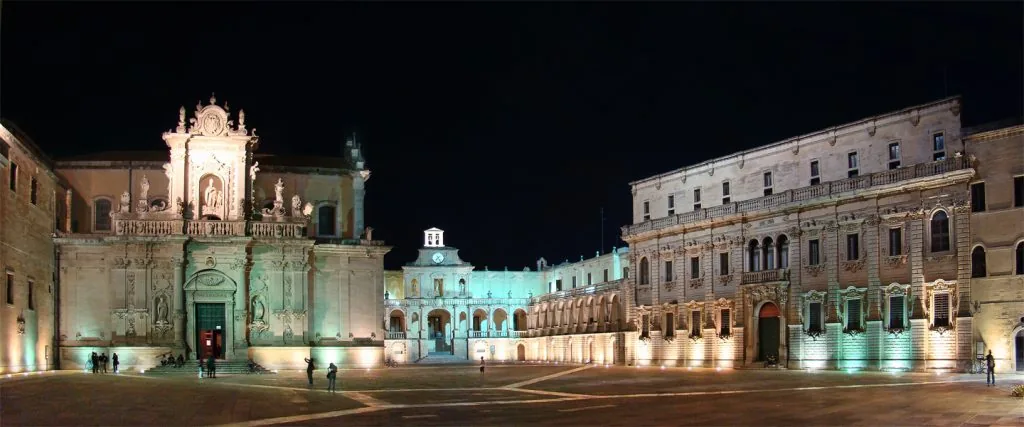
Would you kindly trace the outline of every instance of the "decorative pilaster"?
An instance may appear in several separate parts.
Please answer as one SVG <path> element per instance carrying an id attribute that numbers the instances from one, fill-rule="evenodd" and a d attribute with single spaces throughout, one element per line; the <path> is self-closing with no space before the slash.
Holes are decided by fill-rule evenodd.
<path id="1" fill-rule="evenodd" d="M 352 238 L 359 239 L 364 231 L 364 211 L 365 183 L 369 176 L 369 171 L 361 171 L 353 176 L 353 223 Z"/>
<path id="2" fill-rule="evenodd" d="M 881 238 L 879 226 L 881 222 L 877 216 L 872 216 L 864 221 L 865 249 L 867 256 L 868 290 L 866 295 L 868 306 L 868 315 L 866 320 L 871 321 L 875 321 L 882 320 L 883 315 L 882 313 L 880 296 L 881 294 L 881 284 L 879 276 L 879 260 L 883 253 L 880 243 Z"/>
<path id="3" fill-rule="evenodd" d="M 822 252 L 822 262 L 826 263 L 826 268 L 828 292 L 828 312 L 826 313 L 827 323 L 836 323 L 840 322 L 839 309 L 837 302 L 839 298 L 838 264 L 840 259 L 839 250 L 839 226 L 835 222 L 831 222 L 821 230 L 821 244 L 824 248 Z"/>
<path id="4" fill-rule="evenodd" d="M 920 210 L 908 216 L 910 249 L 910 255 L 909 260 L 911 271 L 911 319 L 926 319 L 926 314 L 923 299 L 925 295 L 923 267 L 924 228 L 924 218 L 923 211 Z"/>
<path id="5" fill-rule="evenodd" d="M 801 268 L 803 264 L 802 251 L 804 244 L 802 238 L 802 231 L 797 227 L 792 227 L 788 232 L 790 242 L 789 246 L 790 250 L 789 259 L 789 274 L 790 290 L 792 297 L 789 302 L 789 308 L 788 325 L 799 325 L 802 330 L 802 319 L 800 319 L 800 314 L 803 310 L 801 299 L 797 296 L 803 294 L 801 279 L 803 269 Z"/>

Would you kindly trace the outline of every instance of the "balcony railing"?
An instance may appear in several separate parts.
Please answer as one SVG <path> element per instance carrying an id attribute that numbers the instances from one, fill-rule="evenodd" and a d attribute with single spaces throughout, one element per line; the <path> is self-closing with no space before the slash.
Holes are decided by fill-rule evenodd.
<path id="1" fill-rule="evenodd" d="M 776 269 L 774 270 L 768 270 L 752 272 L 744 272 L 742 276 L 742 284 L 751 284 L 773 282 L 788 280 L 789 269 Z"/>
<path id="2" fill-rule="evenodd" d="M 301 238 L 306 237 L 303 231 L 305 223 L 287 222 L 251 222 L 251 236 L 258 238 Z"/>
<path id="3" fill-rule="evenodd" d="M 533 297 L 530 303 L 536 303 L 553 300 L 578 296 L 589 295 L 612 290 L 618 290 L 625 279 L 617 279 L 617 280 L 605 282 L 594 285 L 549 293 Z"/>
<path id="4" fill-rule="evenodd" d="M 226 221 L 204 220 L 198 220 L 196 221 L 187 221 L 185 229 L 187 235 L 198 236 L 246 236 L 245 231 L 246 221 Z"/>
<path id="5" fill-rule="evenodd" d="M 961 156 L 934 162 L 919 164 L 882 172 L 790 190 L 776 194 L 682 213 L 667 217 L 650 220 L 622 227 L 623 236 L 628 236 L 700 221 L 725 217 L 732 215 L 771 209 L 783 208 L 795 204 L 826 197 L 839 198 L 853 192 L 876 186 L 888 185 L 917 178 L 931 177 L 972 167 L 969 159 Z"/>
<path id="6" fill-rule="evenodd" d="M 115 222 L 115 233 L 118 235 L 181 235 L 183 231 L 183 220 L 153 220 L 131 219 L 117 219 Z"/>
<path id="7" fill-rule="evenodd" d="M 386 339 L 406 339 L 406 332 L 397 332 L 387 331 L 385 334 Z"/>

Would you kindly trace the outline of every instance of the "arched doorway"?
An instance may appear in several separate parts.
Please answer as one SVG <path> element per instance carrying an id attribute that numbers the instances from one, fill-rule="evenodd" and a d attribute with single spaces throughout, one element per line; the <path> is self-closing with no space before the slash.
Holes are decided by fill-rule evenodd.
<path id="1" fill-rule="evenodd" d="M 763 361 L 767 360 L 769 356 L 774 356 L 778 361 L 780 326 L 780 312 L 778 307 L 773 303 L 767 302 L 763 304 L 758 313 L 758 360 Z"/>
<path id="2" fill-rule="evenodd" d="M 1015 350 L 1016 372 L 1024 371 L 1024 328 L 1015 334 Z"/>
<path id="3" fill-rule="evenodd" d="M 448 334 L 451 330 L 451 318 L 449 312 L 443 309 L 436 309 L 429 312 L 427 316 L 429 337 L 433 339 L 433 348 L 430 352 L 439 353 L 450 353 L 453 351 L 452 346 L 449 340 Z"/>
<path id="4" fill-rule="evenodd" d="M 524 344 L 520 343 L 517 347 L 517 360 L 520 361 L 525 361 L 526 359 L 526 349 Z"/>

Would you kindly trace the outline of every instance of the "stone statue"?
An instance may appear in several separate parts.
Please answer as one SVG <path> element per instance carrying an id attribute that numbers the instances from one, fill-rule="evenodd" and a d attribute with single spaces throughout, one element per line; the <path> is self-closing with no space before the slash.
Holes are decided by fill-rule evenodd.
<path id="1" fill-rule="evenodd" d="M 140 199 L 143 200 L 148 200 L 148 192 L 150 188 L 150 184 L 148 179 L 145 173 L 142 178 L 140 186 L 141 186 Z"/>
<path id="2" fill-rule="evenodd" d="M 168 305 L 166 301 L 166 296 L 161 295 L 157 299 L 157 305 L 156 309 L 157 313 L 157 322 L 169 323 L 168 320 Z"/>
<path id="3" fill-rule="evenodd" d="M 129 191 L 124 191 L 121 196 L 120 205 L 120 210 L 122 213 L 126 213 L 129 211 L 129 207 L 131 202 L 131 197 Z"/>
<path id="4" fill-rule="evenodd" d="M 291 205 L 293 213 L 293 216 L 301 216 L 302 212 L 302 206 L 300 196 L 296 194 L 292 197 L 291 201 Z"/>
<path id="5" fill-rule="evenodd" d="M 245 114 L 244 110 L 240 110 L 239 112 L 238 119 L 238 128 L 240 129 L 244 129 L 245 127 Z"/>
<path id="6" fill-rule="evenodd" d="M 284 185 L 283 181 L 280 177 L 275 185 L 275 200 L 283 204 L 284 198 L 283 200 L 283 195 Z"/>
<path id="7" fill-rule="evenodd" d="M 165 175 L 168 179 L 169 183 L 173 182 L 173 168 L 171 163 L 164 163 L 163 168 Z"/>
<path id="8" fill-rule="evenodd" d="M 256 173 L 260 171 L 259 165 L 258 161 L 253 163 L 249 170 L 250 177 L 251 178 L 249 179 L 254 181 L 256 177 Z"/>
<path id="9" fill-rule="evenodd" d="M 182 105 L 179 110 L 179 118 L 178 127 L 180 128 L 184 128 L 185 124 L 186 109 Z"/>
<path id="10" fill-rule="evenodd" d="M 205 202 L 205 206 L 212 208 L 215 208 L 219 206 L 220 192 L 214 185 L 214 179 L 210 177 L 209 182 L 207 187 L 204 192 Z"/>
<path id="11" fill-rule="evenodd" d="M 252 318 L 253 322 L 261 321 L 259 322 L 265 321 L 265 314 L 266 312 L 265 307 L 260 296 L 253 297 L 252 308 Z"/>

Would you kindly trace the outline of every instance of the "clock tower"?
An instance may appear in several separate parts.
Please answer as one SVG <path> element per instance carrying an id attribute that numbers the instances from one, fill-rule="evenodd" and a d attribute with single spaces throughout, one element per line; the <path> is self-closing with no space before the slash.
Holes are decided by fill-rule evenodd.
<path id="1" fill-rule="evenodd" d="M 466 295 L 465 285 L 469 275 L 473 268 L 471 264 L 460 259 L 457 248 L 446 246 L 444 242 L 444 231 L 437 228 L 431 228 L 423 232 L 423 245 L 419 250 L 419 255 L 415 261 L 404 266 L 406 281 L 405 285 L 407 298 L 428 298 L 462 296 Z"/>

